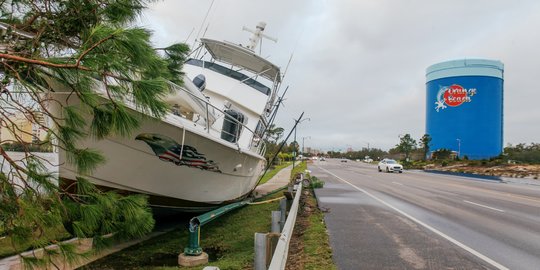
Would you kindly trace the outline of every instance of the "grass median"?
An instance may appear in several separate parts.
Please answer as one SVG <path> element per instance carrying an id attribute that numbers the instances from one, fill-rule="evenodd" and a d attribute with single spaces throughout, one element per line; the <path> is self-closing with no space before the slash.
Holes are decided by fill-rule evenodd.
<path id="1" fill-rule="evenodd" d="M 222 269 L 253 269 L 254 253 L 254 232 L 269 232 L 271 227 L 271 212 L 279 209 L 279 200 L 265 204 L 249 205 L 231 212 L 216 220 L 209 223 L 201 228 L 201 246 L 209 255 L 209 265 L 187 268 L 178 266 L 178 256 L 188 243 L 188 232 L 187 227 L 178 228 L 171 232 L 146 241 L 101 259 L 80 269 L 146 269 L 155 270 L 160 269 L 164 270 L 175 269 L 202 269 L 206 266 L 216 266 Z M 301 264 L 303 268 L 291 268 L 295 269 L 336 269 L 331 258 L 331 253 L 322 214 L 316 206 L 316 199 L 312 198 L 303 198 L 302 207 L 309 205 L 310 211 L 305 212 L 303 207 L 299 219 L 303 224 L 298 229 L 303 235 L 293 236 L 293 241 L 302 247 L 301 254 Z M 306 162 L 296 163 L 295 168 L 291 174 L 291 179 L 297 173 L 306 171 Z M 271 199 L 283 196 L 283 192 L 279 192 L 264 199 Z M 289 257 L 296 258 L 290 249 Z"/>
<path id="2" fill-rule="evenodd" d="M 292 164 L 292 162 L 284 162 L 283 164 L 275 166 L 265 174 L 259 183 L 259 185 L 261 185 L 267 182 L 278 173 L 278 172 Z"/>

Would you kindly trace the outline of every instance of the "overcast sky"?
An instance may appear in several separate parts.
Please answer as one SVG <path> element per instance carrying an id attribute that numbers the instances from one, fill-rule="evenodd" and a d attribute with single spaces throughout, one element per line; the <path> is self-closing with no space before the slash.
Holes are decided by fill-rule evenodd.
<path id="1" fill-rule="evenodd" d="M 154 30 L 154 42 L 157 47 L 177 42 L 186 42 L 192 46 L 196 35 L 246 44 L 250 33 L 241 30 L 243 25 L 253 29 L 260 20 L 268 23 L 264 34 L 278 38 L 278 42 L 263 40 L 262 55 L 284 69 L 292 53 L 293 56 L 282 86 L 291 86 L 276 123 L 288 131 L 303 110 L 310 121 L 304 121 L 298 129 L 297 138 L 311 136 L 305 142 L 305 146 L 329 150 L 359 149 L 368 145 L 386 150 L 398 143 L 398 135 L 408 133 L 418 140 L 425 132 L 425 71 L 428 66 L 442 61 L 467 58 L 482 58 L 502 61 L 505 66 L 504 97 L 504 145 L 521 143 L 540 142 L 540 92 L 538 88 L 540 77 L 540 1 L 474 0 L 423 1 L 417 0 L 370 0 L 189 0 L 177 1 L 170 0 L 154 3 L 143 15 L 140 24 Z M 200 28 L 211 5 L 206 23 Z"/>

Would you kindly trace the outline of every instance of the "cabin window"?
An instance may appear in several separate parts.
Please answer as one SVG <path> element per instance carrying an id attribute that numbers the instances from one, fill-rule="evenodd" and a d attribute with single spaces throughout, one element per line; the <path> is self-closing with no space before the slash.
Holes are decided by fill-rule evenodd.
<path id="1" fill-rule="evenodd" d="M 241 134 L 243 125 L 246 119 L 244 115 L 240 112 L 232 109 L 224 110 L 225 116 L 223 123 L 221 135 L 221 138 L 232 143 L 237 143 Z"/>
<path id="2" fill-rule="evenodd" d="M 205 89 L 206 85 L 206 79 L 204 75 L 202 74 L 198 74 L 193 80 L 194 85 L 202 92 Z"/>
<path id="3" fill-rule="evenodd" d="M 240 81 L 258 91 L 266 95 L 270 94 L 271 90 L 270 88 L 244 74 L 239 72 L 223 66 L 216 63 L 205 61 L 197 59 L 190 59 L 185 63 L 191 65 L 203 67 L 221 74 Z"/>

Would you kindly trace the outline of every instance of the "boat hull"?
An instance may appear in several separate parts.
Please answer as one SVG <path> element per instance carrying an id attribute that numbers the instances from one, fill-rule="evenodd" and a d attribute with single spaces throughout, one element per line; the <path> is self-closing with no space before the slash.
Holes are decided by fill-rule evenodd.
<path id="1" fill-rule="evenodd" d="M 105 189 L 113 189 L 128 193 L 144 194 L 149 196 L 151 206 L 158 208 L 172 208 L 180 211 L 201 212 L 228 203 L 243 199 L 254 189 L 266 163 L 264 157 L 254 153 L 240 150 L 236 145 L 214 137 L 209 133 L 192 126 L 170 123 L 170 117 L 167 122 L 146 116 L 132 135 L 127 137 L 111 136 L 98 140 L 88 138 L 78 142 L 78 147 L 97 149 L 107 160 L 89 175 L 81 175 L 94 184 Z M 64 180 L 71 181 L 80 176 L 69 162 L 64 151 L 59 150 L 59 177 Z"/>

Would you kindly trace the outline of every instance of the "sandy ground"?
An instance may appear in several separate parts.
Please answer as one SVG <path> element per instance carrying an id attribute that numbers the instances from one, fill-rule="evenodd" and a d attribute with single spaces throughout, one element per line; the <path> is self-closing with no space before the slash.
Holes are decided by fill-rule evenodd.
<path id="1" fill-rule="evenodd" d="M 534 179 L 538 180 L 540 173 L 540 164 L 534 164 L 530 165 L 522 164 L 507 164 L 489 167 L 485 166 L 472 166 L 465 164 L 454 164 L 446 167 L 432 165 L 426 166 L 426 170 L 427 169 L 456 172 L 479 174 L 493 176 L 509 177 L 518 178 L 527 178 Z"/>

